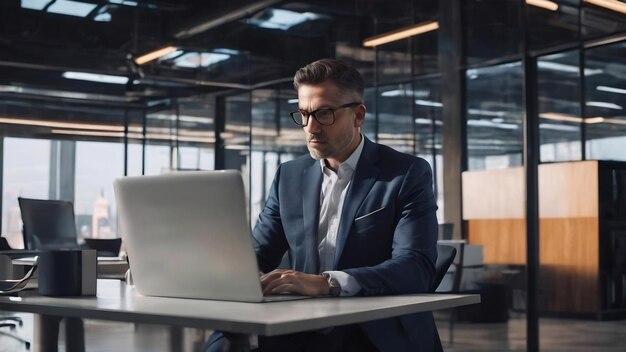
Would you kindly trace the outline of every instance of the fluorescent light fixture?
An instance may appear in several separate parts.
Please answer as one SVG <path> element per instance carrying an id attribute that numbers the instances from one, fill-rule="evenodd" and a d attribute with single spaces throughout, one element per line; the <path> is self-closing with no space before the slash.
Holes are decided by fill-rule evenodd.
<path id="1" fill-rule="evenodd" d="M 23 8 L 35 10 L 43 10 L 44 7 L 52 0 L 22 0 L 21 3 L 21 7 Z"/>
<path id="2" fill-rule="evenodd" d="M 380 96 L 387 97 L 415 97 L 424 98 L 429 96 L 430 92 L 427 90 L 420 90 L 414 91 L 411 89 L 393 89 L 395 90 L 390 90 L 382 92 Z"/>
<path id="3" fill-rule="evenodd" d="M 468 120 L 467 124 L 471 126 L 480 127 L 490 127 L 504 129 L 512 129 L 514 130 L 519 129 L 519 125 L 515 124 L 494 123 L 494 122 L 486 120 Z"/>
<path id="4" fill-rule="evenodd" d="M 195 68 L 200 67 L 207 67 L 215 64 L 219 62 L 224 61 L 230 58 L 230 55 L 226 54 L 214 53 L 205 53 L 191 52 L 183 55 L 174 59 L 174 64 L 179 67 Z"/>
<path id="5" fill-rule="evenodd" d="M 85 17 L 99 5 L 94 4 L 75 1 L 65 0 L 57 0 L 50 5 L 47 9 L 47 12 L 68 15 L 81 17 Z"/>
<path id="6" fill-rule="evenodd" d="M 294 99 L 289 99 L 288 102 L 290 104 L 296 104 L 300 101 L 296 98 Z"/>
<path id="7" fill-rule="evenodd" d="M 216 138 L 204 138 L 181 136 L 170 134 L 149 133 L 145 135 L 145 139 L 160 140 L 175 140 L 187 142 L 208 143 L 214 143 Z M 124 137 L 124 132 L 108 132 L 86 131 L 74 130 L 52 129 L 51 133 L 59 134 L 104 137 L 115 137 L 119 138 Z M 128 133 L 128 137 L 134 139 L 144 139 L 144 135 L 140 133 Z"/>
<path id="8" fill-rule="evenodd" d="M 617 12 L 621 13 L 626 14 L 626 3 L 620 2 L 622 1 L 610 0 L 584 0 L 585 2 Z"/>
<path id="9" fill-rule="evenodd" d="M 53 129 L 50 133 L 59 134 L 78 135 L 87 136 L 110 137 L 116 137 L 120 138 L 124 137 L 124 133 L 122 132 L 111 132 L 89 131 L 71 130 Z"/>
<path id="10" fill-rule="evenodd" d="M 202 117 L 186 115 L 179 115 L 178 118 L 179 121 L 184 122 L 197 123 L 210 124 L 214 123 L 214 119 L 211 117 Z M 170 121 L 176 121 L 176 115 L 172 114 L 150 114 L 148 119 L 154 119 Z"/>
<path id="11" fill-rule="evenodd" d="M 101 12 L 97 14 L 94 18 L 94 21 L 99 22 L 110 22 L 112 17 L 110 13 L 105 11 L 106 12 Z"/>
<path id="12" fill-rule="evenodd" d="M 526 4 L 529 5 L 546 9 L 552 11 L 557 11 L 559 6 L 558 5 L 558 4 L 552 1 L 544 0 L 526 0 Z"/>
<path id="13" fill-rule="evenodd" d="M 415 102 L 416 105 L 427 106 L 437 107 L 441 107 L 444 105 L 440 102 L 435 102 L 426 100 L 416 99 Z"/>
<path id="14" fill-rule="evenodd" d="M 65 122 L 54 121 L 38 120 L 33 120 L 17 118 L 0 118 L 0 123 L 9 124 L 20 125 L 35 126 L 56 128 L 77 129 L 94 130 L 99 131 L 120 132 L 124 132 L 124 127 L 117 125 L 89 124 L 84 124 Z"/>
<path id="15" fill-rule="evenodd" d="M 417 118 L 414 120 L 416 124 L 429 125 L 433 124 L 433 120 L 428 118 Z M 442 125 L 442 121 L 436 120 L 434 122 L 435 125 Z"/>
<path id="16" fill-rule="evenodd" d="M 468 113 L 474 115 L 491 116 L 498 117 L 502 117 L 506 115 L 506 113 L 502 111 L 494 111 L 488 110 L 476 109 L 470 108 L 469 110 L 468 108 Z"/>
<path id="17" fill-rule="evenodd" d="M 598 86 L 595 88 L 599 91 L 602 91 L 620 94 L 626 94 L 626 89 L 617 88 L 613 87 L 605 86 Z"/>
<path id="18" fill-rule="evenodd" d="M 234 150 L 248 150 L 249 148 L 249 146 L 243 145 L 227 145 L 223 147 L 225 148 L 223 149 Z"/>
<path id="19" fill-rule="evenodd" d="M 368 47 L 375 47 L 380 45 L 414 36 L 438 29 L 439 27 L 438 22 L 433 21 L 426 22 L 411 26 L 402 28 L 398 30 L 375 36 L 368 38 L 363 41 L 363 46 Z"/>
<path id="20" fill-rule="evenodd" d="M 626 125 L 626 119 L 608 118 L 603 118 L 603 123 L 608 123 L 617 124 Z"/>
<path id="21" fill-rule="evenodd" d="M 305 12 L 301 13 L 293 11 L 281 9 L 267 9 L 271 14 L 268 19 L 257 19 L 253 18 L 247 21 L 252 24 L 261 28 L 287 30 L 296 25 L 323 17 L 317 14 L 309 12 Z"/>
<path id="22" fill-rule="evenodd" d="M 610 109 L 619 110 L 623 110 L 623 107 L 619 105 L 613 103 L 596 101 L 590 101 L 586 102 L 587 107 L 588 106 L 598 107 Z"/>
<path id="23" fill-rule="evenodd" d="M 595 117 L 582 118 L 577 116 L 566 114 L 552 112 L 540 113 L 538 117 L 545 119 L 560 121 L 579 123 L 593 124 L 600 123 L 605 123 L 626 124 L 626 120 L 617 119 L 613 118 Z"/>
<path id="24" fill-rule="evenodd" d="M 578 66 L 573 65 L 569 65 L 555 62 L 545 61 L 538 61 L 537 66 L 542 69 L 565 72 L 570 73 L 578 73 L 580 70 Z M 605 72 L 601 69 L 592 69 L 586 68 L 584 71 L 585 76 L 589 76 Z"/>
<path id="25" fill-rule="evenodd" d="M 585 119 L 585 123 L 590 124 L 600 123 L 605 122 L 606 119 L 602 117 L 593 117 Z"/>
<path id="26" fill-rule="evenodd" d="M 91 81 L 101 83 L 121 84 L 125 84 L 129 81 L 128 77 L 111 75 L 99 74 L 87 73 L 83 72 L 65 71 L 62 76 L 67 79 L 71 79 Z"/>
<path id="27" fill-rule="evenodd" d="M 583 119 L 580 117 L 566 114 L 551 112 L 548 112 L 544 113 L 540 113 L 539 116 L 540 118 L 559 121 L 572 122 L 577 123 L 581 123 Z"/>
<path id="28" fill-rule="evenodd" d="M 575 126 L 559 124 L 545 123 L 540 123 L 539 126 L 540 129 L 549 130 L 561 131 L 570 132 L 577 132 L 579 131 L 579 127 Z"/>
<path id="29" fill-rule="evenodd" d="M 109 3 L 121 5 L 131 6 L 135 7 L 139 4 L 135 1 L 123 0 L 109 0 Z"/>
<path id="30" fill-rule="evenodd" d="M 146 63 L 154 60 L 161 57 L 173 52 L 177 50 L 177 48 L 173 46 L 167 46 L 162 48 L 143 55 L 136 58 L 135 61 L 138 65 L 142 65 Z"/>
<path id="31" fill-rule="evenodd" d="M 606 123 L 617 124 L 626 125 L 626 119 L 612 118 L 599 117 L 595 117 L 593 118 L 587 118 L 585 122 L 589 124 L 602 123 Z"/>
<path id="32" fill-rule="evenodd" d="M 163 56 L 159 58 L 162 61 L 170 60 L 178 57 L 184 54 L 186 52 L 183 50 L 178 49 L 176 50 Z"/>
<path id="33" fill-rule="evenodd" d="M 45 89 L 30 88 L 15 86 L 0 85 L 0 92 L 43 96 L 64 98 L 84 100 L 94 100 L 118 102 L 132 102 L 137 100 L 137 98 L 121 96 L 98 94 L 76 92 L 59 90 Z"/>
<path id="34" fill-rule="evenodd" d="M 219 53 L 223 54 L 236 55 L 240 54 L 240 51 L 226 48 L 218 48 L 213 50 L 214 53 Z"/>

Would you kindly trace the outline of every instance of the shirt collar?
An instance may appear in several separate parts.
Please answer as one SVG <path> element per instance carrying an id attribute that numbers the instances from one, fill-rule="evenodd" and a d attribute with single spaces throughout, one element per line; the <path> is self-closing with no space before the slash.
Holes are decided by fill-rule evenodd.
<path id="1" fill-rule="evenodd" d="M 359 144 L 350 156 L 345 161 L 340 164 L 339 168 L 343 168 L 348 167 L 352 170 L 356 170 L 356 167 L 364 146 L 364 137 L 360 132 L 360 137 L 361 139 Z M 325 159 L 320 159 L 320 165 L 323 174 L 325 168 L 327 168 L 326 164 Z"/>

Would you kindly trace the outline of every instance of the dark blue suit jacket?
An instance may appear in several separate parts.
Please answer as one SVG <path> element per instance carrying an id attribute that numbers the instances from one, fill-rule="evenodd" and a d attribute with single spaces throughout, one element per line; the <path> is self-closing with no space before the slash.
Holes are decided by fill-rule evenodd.
<path id="1" fill-rule="evenodd" d="M 432 185 L 432 173 L 429 164 L 424 160 L 372 142 L 365 138 L 363 150 L 345 198 L 337 238 L 334 270 L 341 270 L 354 277 L 362 288 L 359 295 L 369 296 L 428 292 L 432 286 L 435 273 L 437 229 L 436 208 Z M 322 174 L 319 162 L 307 155 L 283 164 L 278 169 L 265 206 L 253 231 L 254 243 L 260 268 L 264 273 L 276 269 L 284 253 L 288 250 L 292 269 L 313 274 L 318 274 L 318 248 L 317 237 Z M 433 351 L 434 325 L 431 313 L 421 313 L 364 323 L 360 325 L 380 351 Z"/>

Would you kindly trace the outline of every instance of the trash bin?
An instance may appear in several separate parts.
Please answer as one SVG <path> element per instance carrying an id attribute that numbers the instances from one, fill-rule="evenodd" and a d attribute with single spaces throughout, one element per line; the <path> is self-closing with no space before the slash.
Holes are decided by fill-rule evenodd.
<path id="1" fill-rule="evenodd" d="M 509 289 L 505 284 L 482 282 L 477 284 L 478 289 L 472 293 L 481 294 L 481 303 L 474 305 L 459 308 L 458 319 L 461 321 L 465 321 L 481 323 L 496 323 L 507 322 L 509 317 L 508 307 L 509 293 Z"/>

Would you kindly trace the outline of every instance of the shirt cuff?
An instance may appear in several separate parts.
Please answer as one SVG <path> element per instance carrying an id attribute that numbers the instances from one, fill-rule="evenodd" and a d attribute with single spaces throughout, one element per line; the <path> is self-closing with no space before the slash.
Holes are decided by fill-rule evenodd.
<path id="1" fill-rule="evenodd" d="M 335 279 L 340 286 L 341 290 L 340 296 L 353 296 L 357 294 L 361 289 L 361 287 L 357 280 L 352 276 L 342 271 L 326 271 L 323 273 L 330 275 L 331 278 Z"/>

